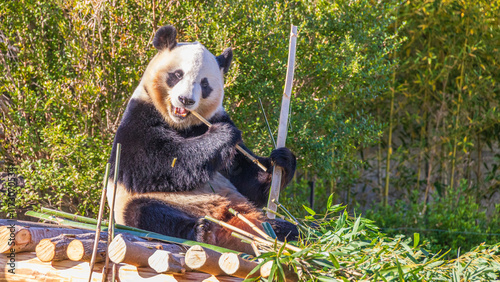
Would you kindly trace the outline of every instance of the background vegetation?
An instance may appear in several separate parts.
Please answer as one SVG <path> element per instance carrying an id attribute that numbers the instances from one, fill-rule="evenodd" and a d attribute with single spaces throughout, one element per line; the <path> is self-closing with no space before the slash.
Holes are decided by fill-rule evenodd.
<path id="1" fill-rule="evenodd" d="M 294 182 L 282 196 L 282 201 L 297 214 L 303 212 L 302 205 L 309 205 L 310 187 L 315 186 L 314 209 L 324 211 L 329 194 L 334 193 L 334 201 L 362 211 L 388 233 L 421 232 L 432 250 L 469 248 L 481 242 L 498 242 L 500 238 L 500 206 L 494 207 L 500 197 L 500 112 L 499 107 L 500 47 L 500 5 L 498 1 L 371 1 L 367 0 L 309 1 L 195 1 L 45 1 L 0 1 L 0 65 L 1 149 L 4 164 L 15 164 L 25 183 L 19 190 L 15 204 L 20 212 L 25 208 L 54 207 L 84 215 L 96 212 L 102 174 L 121 115 L 150 58 L 156 53 L 150 42 L 157 28 L 165 24 L 177 26 L 180 41 L 200 41 L 215 54 L 229 46 L 233 47 L 235 56 L 232 68 L 226 79 L 226 109 L 243 131 L 246 144 L 259 154 L 269 155 L 272 145 L 259 103 L 260 97 L 274 135 L 276 135 L 286 64 L 290 22 L 299 26 L 296 76 L 287 144 L 299 157 L 298 171 Z M 4 198 L 3 211 L 7 211 L 10 199 Z"/>

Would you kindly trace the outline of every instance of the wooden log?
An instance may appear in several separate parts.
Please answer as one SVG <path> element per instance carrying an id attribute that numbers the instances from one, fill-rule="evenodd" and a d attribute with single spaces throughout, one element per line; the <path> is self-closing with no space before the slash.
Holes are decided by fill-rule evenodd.
<path id="1" fill-rule="evenodd" d="M 164 273 L 168 272 L 175 273 L 183 273 L 186 271 L 184 257 L 180 255 L 176 255 L 168 251 L 162 250 L 156 250 L 148 259 L 148 265 L 158 273 Z"/>
<path id="2" fill-rule="evenodd" d="M 220 267 L 218 262 L 220 258 L 221 253 L 208 249 L 202 247 L 198 245 L 194 245 L 186 252 L 185 259 L 185 263 L 190 269 L 214 275 L 220 275 L 225 273 Z"/>
<path id="3" fill-rule="evenodd" d="M 8 257 L 4 255 L 0 255 L 0 281 L 19 282 L 27 282 L 56 281 L 60 282 L 79 281 L 88 281 L 89 273 L 89 262 L 78 262 L 69 260 L 59 261 L 54 261 L 50 263 L 42 262 L 37 258 L 34 252 L 25 252 L 16 255 L 15 260 L 15 273 L 8 272 L 13 268 L 8 263 Z M 198 272 L 187 272 L 183 274 L 171 273 L 159 273 L 148 267 L 138 267 L 126 264 L 117 264 L 117 281 L 150 282 L 192 282 L 196 281 L 215 282 L 240 282 L 244 279 L 224 275 L 216 277 L 209 274 Z M 104 263 L 96 263 L 92 278 L 92 282 L 101 282 L 103 278 L 102 274 L 102 270 Z M 111 273 L 107 277 L 109 282 L 111 279 Z"/>
<path id="4" fill-rule="evenodd" d="M 148 258 L 157 250 L 162 250 L 177 254 L 186 251 L 183 247 L 173 244 L 169 244 L 158 242 L 146 241 L 137 237 L 124 234 L 118 234 L 111 243 L 108 248 L 110 259 L 115 263 L 126 263 L 138 266 L 148 266 Z M 138 253 L 142 255 L 138 257 L 136 254 Z"/>
<path id="5" fill-rule="evenodd" d="M 108 254 L 111 261 L 115 263 L 125 263 L 137 266 L 148 266 L 148 260 L 151 255 L 155 252 L 155 248 L 145 246 L 140 244 L 136 244 L 132 242 L 125 238 L 122 234 L 118 234 L 109 245 L 108 250 Z"/>
<path id="6" fill-rule="evenodd" d="M 67 253 L 67 249 L 71 241 L 75 239 L 91 239 L 94 237 L 94 233 L 88 233 L 83 234 L 62 234 L 55 237 L 51 238 L 42 239 L 35 249 L 36 254 L 39 259 L 44 262 L 53 261 L 58 261 L 68 259 Z M 102 239 L 105 239 L 104 234 Z"/>
<path id="7" fill-rule="evenodd" d="M 75 239 L 70 242 L 67 248 L 67 255 L 70 260 L 77 261 L 86 261 L 90 262 L 92 257 L 94 242 L 94 237 L 89 239 Z M 95 261 L 97 262 L 101 262 L 105 260 L 106 254 L 107 245 L 104 240 L 100 240 L 97 245 Z"/>
<path id="8" fill-rule="evenodd" d="M 61 238 L 59 239 L 45 239 L 41 240 L 39 244 L 36 247 L 36 254 L 39 259 L 44 262 L 55 261 L 59 261 L 63 260 L 68 259 L 66 252 L 67 247 L 72 240 L 68 238 Z"/>
<path id="9" fill-rule="evenodd" d="M 12 225 L 0 227 L 0 253 L 10 252 L 11 248 L 17 253 L 35 251 L 36 246 L 42 239 L 55 237 L 61 234 L 79 234 L 88 233 L 88 231 L 84 230 L 65 228 L 31 227 L 23 226 L 12 224 Z"/>
<path id="10" fill-rule="evenodd" d="M 255 272 L 249 276 L 249 274 L 252 270 L 258 266 L 257 262 L 246 260 L 240 257 L 234 253 L 223 253 L 219 260 L 219 265 L 222 271 L 223 271 L 228 275 L 241 278 L 250 278 L 260 276 L 259 270 Z"/>

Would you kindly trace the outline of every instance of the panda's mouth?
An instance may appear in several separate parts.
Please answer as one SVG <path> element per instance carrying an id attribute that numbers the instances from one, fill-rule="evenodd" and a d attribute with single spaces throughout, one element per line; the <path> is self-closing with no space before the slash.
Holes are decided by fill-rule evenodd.
<path id="1" fill-rule="evenodd" d="M 181 108 L 172 106 L 172 109 L 173 115 L 179 118 L 186 118 L 190 113 L 190 111 L 184 108 Z"/>

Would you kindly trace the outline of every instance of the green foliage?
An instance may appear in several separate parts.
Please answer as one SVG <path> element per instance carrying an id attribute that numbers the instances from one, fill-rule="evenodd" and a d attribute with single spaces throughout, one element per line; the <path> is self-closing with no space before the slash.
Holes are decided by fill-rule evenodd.
<path id="1" fill-rule="evenodd" d="M 351 186 L 353 177 L 359 176 L 355 169 L 361 163 L 356 157 L 358 146 L 372 144 L 381 134 L 381 126 L 361 109 L 363 104 L 387 90 L 387 78 L 393 68 L 387 56 L 400 45 L 395 33 L 385 31 L 395 18 L 392 12 L 397 3 L 374 4 L 369 1 L 340 1 L 331 6 L 331 2 L 287 1 L 280 3 L 269 1 L 164 2 L 126 1 L 99 2 L 93 6 L 79 2 L 46 1 L 42 4 L 32 0 L 3 2 L 0 6 L 2 44 L 2 71 L 7 74 L 2 80 L 2 101 L 8 102 L 9 108 L 2 116 L 7 138 L 2 144 L 4 156 L 19 166 L 19 173 L 26 177 L 27 185 L 17 204 L 23 206 L 41 203 L 83 213 L 97 210 L 87 203 L 96 202 L 97 190 L 113 136 L 124 108 L 148 61 L 155 52 L 151 46 L 151 39 L 158 26 L 171 23 L 179 30 L 179 41 L 200 41 L 216 54 L 231 45 L 236 56 L 226 84 L 226 107 L 245 133 L 245 141 L 258 153 L 268 155 L 272 148 L 257 98 L 262 99 L 272 130 L 276 134 L 286 63 L 290 22 L 299 25 L 297 64 L 288 144 L 299 157 L 299 166 L 312 173 L 321 173 L 333 179 L 343 178 L 342 187 Z"/>
<path id="2" fill-rule="evenodd" d="M 420 235 L 416 233 L 410 237 L 399 235 L 394 238 L 389 237 L 379 231 L 372 221 L 360 216 L 350 217 L 345 206 L 333 205 L 330 197 L 325 214 L 317 214 L 308 208 L 309 216 L 300 221 L 301 238 L 297 244 L 303 250 L 295 252 L 275 247 L 272 251 L 264 253 L 259 257 L 264 260 L 261 264 L 273 260 L 273 268 L 268 281 L 284 281 L 284 269 L 289 268 L 299 275 L 300 281 L 491 281 L 500 278 L 499 244 L 489 247 L 481 245 L 470 252 L 461 253 L 450 260 L 445 259 L 443 254 L 431 254 L 426 249 L 426 243 L 421 243 Z"/>
<path id="3" fill-rule="evenodd" d="M 235 54 L 233 66 L 227 77 L 225 106 L 243 132 L 245 141 L 257 154 L 268 155 L 273 147 L 258 103 L 261 98 L 270 123 L 271 130 L 276 136 L 282 89 L 284 84 L 290 22 L 298 25 L 299 30 L 295 80 L 287 144 L 299 158 L 297 177 L 282 197 L 282 202 L 289 205 L 294 213 L 306 215 L 301 206 L 307 205 L 309 182 L 315 180 L 317 210 L 325 211 L 329 194 L 335 192 L 335 202 L 357 203 L 356 186 L 379 193 L 386 176 L 382 173 L 388 165 L 385 152 L 390 152 L 389 194 L 401 195 L 394 207 L 378 208 L 369 214 L 385 227 L 435 229 L 471 232 L 497 232 L 498 218 L 487 215 L 480 201 L 493 197 L 500 186 L 500 113 L 499 109 L 500 91 L 498 80 L 500 76 L 500 7 L 497 1 L 440 0 L 424 1 L 320 0 L 274 1 L 134 1 L 120 0 L 95 2 L 18 0 L 0 2 L 0 73 L 0 119 L 1 153 L 3 160 L 14 164 L 27 183 L 15 203 L 19 208 L 46 206 L 86 214 L 96 213 L 100 184 L 113 137 L 127 102 L 155 51 L 150 45 L 155 31 L 161 25 L 172 24 L 178 28 L 180 41 L 200 41 L 216 54 L 231 45 Z M 431 243 L 431 248 L 455 249 L 495 238 L 463 236 L 445 232 L 430 236 L 425 233 Z M 389 124 L 393 133 L 391 144 L 386 140 Z M 3 201 L 2 211 L 6 211 L 8 201 Z M 372 194 L 367 202 L 378 202 Z"/>
<path id="4" fill-rule="evenodd" d="M 418 232 L 422 234 L 422 238 L 429 242 L 428 248 L 434 253 L 449 251 L 449 256 L 455 256 L 460 250 L 464 251 L 470 250 L 483 242 L 495 243 L 500 241 L 500 204 L 491 215 L 487 216 L 485 211 L 467 192 L 467 183 L 463 180 L 457 190 L 451 190 L 447 197 L 438 197 L 428 204 L 424 212 L 424 204 L 409 204 L 401 200 L 396 201 L 394 205 L 390 207 L 379 206 L 375 209 L 367 212 L 366 216 L 374 221 L 387 233 L 392 236 L 403 233 L 409 235 Z"/>

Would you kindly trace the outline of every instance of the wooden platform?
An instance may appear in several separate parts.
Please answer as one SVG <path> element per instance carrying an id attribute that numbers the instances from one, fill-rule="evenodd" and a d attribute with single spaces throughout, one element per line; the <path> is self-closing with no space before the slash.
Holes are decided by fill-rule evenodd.
<path id="1" fill-rule="evenodd" d="M 29 281 L 38 282 L 53 281 L 62 282 L 70 281 L 87 282 L 89 274 L 89 262 L 76 262 L 68 260 L 53 262 L 41 262 L 36 256 L 34 252 L 28 253 L 17 253 L 15 259 L 15 275 L 7 271 L 12 268 L 6 264 L 7 260 L 7 254 L 0 254 L 0 281 Z M 134 266 L 126 264 L 118 264 L 117 269 L 117 280 L 121 281 L 140 282 L 145 281 L 149 282 L 156 281 L 168 282 L 173 281 L 189 281 L 230 282 L 243 281 L 243 279 L 226 276 L 213 276 L 205 273 L 187 272 L 184 274 L 159 274 L 149 268 L 138 268 Z M 103 263 L 97 263 L 94 272 L 92 281 L 98 282 L 102 281 L 102 273 Z M 108 277 L 111 278 L 111 272 Z"/>

